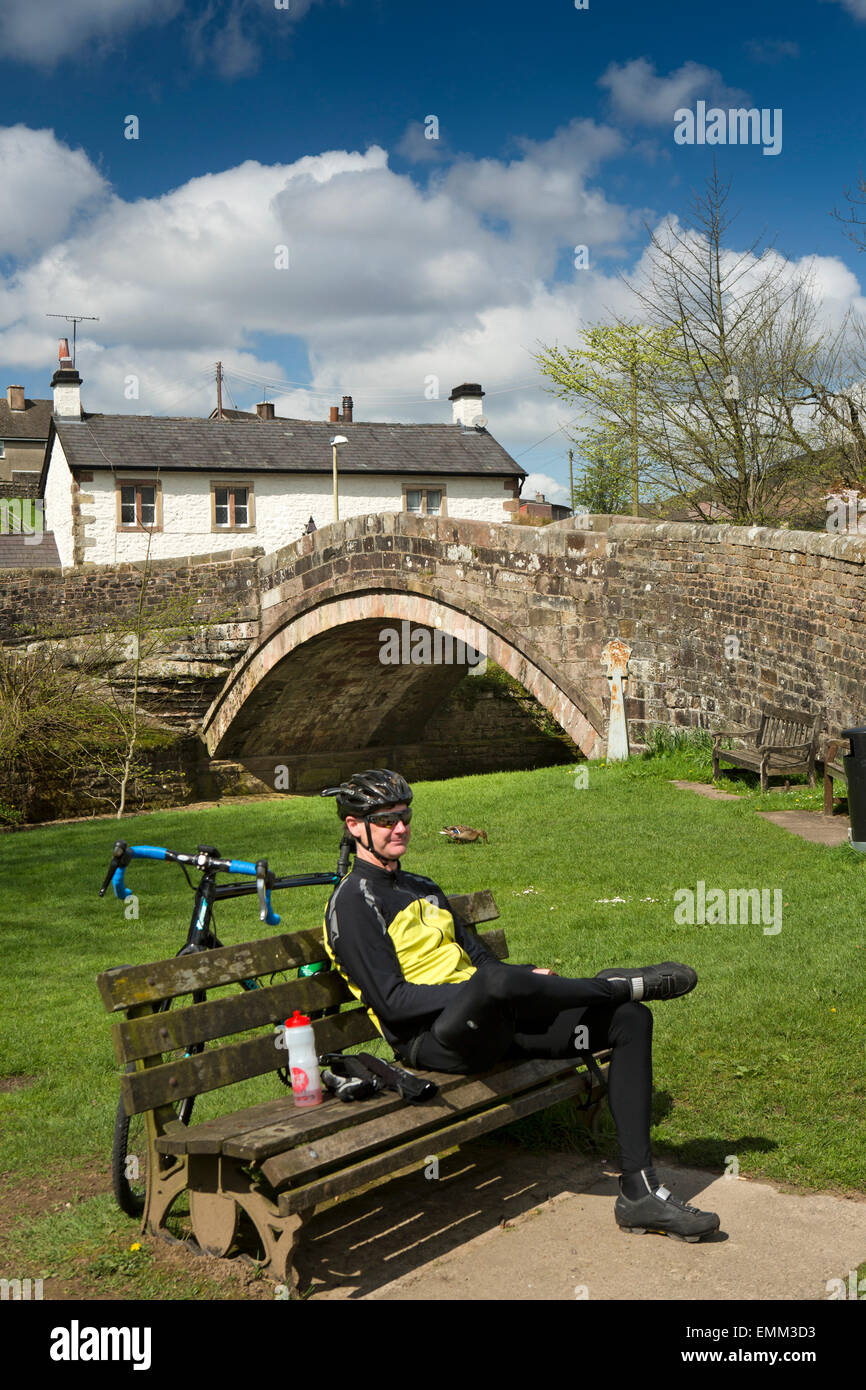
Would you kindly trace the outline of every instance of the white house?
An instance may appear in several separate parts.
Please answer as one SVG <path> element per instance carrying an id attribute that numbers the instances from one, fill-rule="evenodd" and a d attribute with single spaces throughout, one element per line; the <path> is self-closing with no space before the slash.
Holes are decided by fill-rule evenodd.
<path id="1" fill-rule="evenodd" d="M 221 418 L 173 418 L 88 414 L 81 409 L 81 379 L 67 356 L 53 376 L 54 406 L 40 482 L 46 528 L 53 532 L 63 568 L 83 563 L 118 563 L 145 559 L 149 542 L 151 558 L 173 558 L 257 545 L 269 553 L 334 520 L 332 438 L 342 436 L 346 441 L 337 446 L 339 519 L 374 512 L 407 510 L 417 513 L 503 522 L 516 510 L 524 472 L 478 421 L 483 393 L 480 386 L 467 382 L 452 391 L 452 422 L 423 426 L 354 421 L 351 396 L 325 422 L 273 417 L 273 406 L 262 402 L 255 415 L 224 411 Z"/>

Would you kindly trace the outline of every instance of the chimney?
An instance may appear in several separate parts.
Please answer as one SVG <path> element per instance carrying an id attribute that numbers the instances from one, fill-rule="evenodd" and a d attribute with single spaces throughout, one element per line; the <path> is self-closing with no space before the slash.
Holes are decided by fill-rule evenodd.
<path id="1" fill-rule="evenodd" d="M 274 409 L 275 411 L 274 403 L 265 401 L 256 404 L 256 412 L 259 418 L 263 420 L 272 420 L 275 418 Z"/>
<path id="2" fill-rule="evenodd" d="M 330 408 L 329 423 L 340 423 L 340 409 L 337 405 Z"/>
<path id="3" fill-rule="evenodd" d="M 69 352 L 68 339 L 61 339 L 59 345 L 59 364 L 50 383 L 54 393 L 54 415 L 62 419 L 81 419 L 82 414 L 80 397 L 81 379 L 73 364 Z"/>
<path id="4" fill-rule="evenodd" d="M 461 424 L 466 427 L 471 427 L 475 418 L 483 413 L 482 406 L 482 399 L 485 394 L 478 383 L 464 383 L 454 389 L 448 399 L 452 402 L 453 410 L 452 424 Z"/>
<path id="5" fill-rule="evenodd" d="M 25 400 L 24 387 L 19 385 L 11 385 L 7 387 L 7 402 L 10 410 L 15 411 L 25 411 Z"/>
<path id="6" fill-rule="evenodd" d="M 342 398 L 342 413 L 340 417 L 340 423 L 347 424 L 353 422 L 353 400 L 351 396 L 345 395 Z"/>
<path id="7" fill-rule="evenodd" d="M 545 497 L 543 493 L 537 492 L 535 498 L 536 503 L 545 503 Z"/>

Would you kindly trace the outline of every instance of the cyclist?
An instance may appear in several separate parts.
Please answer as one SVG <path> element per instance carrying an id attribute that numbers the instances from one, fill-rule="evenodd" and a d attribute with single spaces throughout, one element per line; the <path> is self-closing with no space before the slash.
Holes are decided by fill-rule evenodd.
<path id="1" fill-rule="evenodd" d="M 370 769 L 320 793 L 337 798 L 337 811 L 344 824 L 343 846 L 355 852 L 355 863 L 332 893 L 326 909 L 324 939 L 327 952 L 355 995 L 367 1008 L 374 1025 L 400 1059 L 412 1067 L 460 1073 L 483 1071 L 502 1059 L 575 1057 L 577 1030 L 582 1024 L 588 1031 L 587 1051 L 611 1050 L 608 1099 L 619 1141 L 622 1176 L 614 1214 L 620 1228 L 638 1233 L 650 1230 L 693 1241 L 719 1228 L 719 1216 L 683 1204 L 660 1183 L 654 1171 L 649 1137 L 652 1087 L 652 1014 L 643 1001 L 673 998 L 693 990 L 698 978 L 690 967 L 671 962 L 639 969 L 606 969 L 593 978 L 568 979 L 542 967 L 501 963 L 451 912 L 445 893 L 429 878 L 403 870 L 400 861 L 409 845 L 412 791 L 402 775 L 386 769 Z"/>

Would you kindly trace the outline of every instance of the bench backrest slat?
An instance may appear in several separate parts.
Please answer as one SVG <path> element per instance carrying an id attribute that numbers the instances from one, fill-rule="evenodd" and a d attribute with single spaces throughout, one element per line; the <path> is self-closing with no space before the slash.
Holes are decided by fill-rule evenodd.
<path id="1" fill-rule="evenodd" d="M 210 1042 L 270 1024 L 282 1024 L 296 1009 L 306 1014 L 355 1000 L 348 986 L 336 970 L 330 970 L 317 976 L 283 981 L 251 990 L 210 998 L 202 1002 L 155 1012 L 148 1011 L 115 1025 L 112 1030 L 116 1057 L 121 1065 L 150 1056 L 187 1049 L 192 1045 Z M 507 952 L 502 929 L 493 929 L 478 936 L 502 960 Z"/>
<path id="2" fill-rule="evenodd" d="M 784 745 L 808 742 L 815 731 L 820 715 L 773 705 L 762 706 L 760 742 Z"/>
<path id="3" fill-rule="evenodd" d="M 275 1044 L 278 1036 L 274 1026 L 305 1000 L 305 1008 L 316 1010 L 353 997 L 335 971 L 320 976 L 290 981 L 255 990 L 233 992 L 199 1004 L 147 1014 L 141 1005 L 134 1006 L 136 1016 L 114 1027 L 115 1052 L 120 1062 L 144 1061 L 145 1067 L 122 1076 L 121 1089 L 128 1114 L 137 1113 L 190 1096 L 255 1077 L 286 1065 L 286 1051 Z M 337 1051 L 356 1042 L 365 1042 L 379 1037 L 364 1008 L 357 1008 L 313 1022 L 318 1052 Z M 163 1064 L 162 1054 L 185 1050 L 192 1044 L 225 1039 L 261 1026 L 269 1029 L 263 1036 L 206 1048 L 200 1053 Z M 478 936 L 500 960 L 508 955 L 503 929 L 492 929 Z M 343 1037 L 348 1028 L 352 1037 Z"/>
<path id="4" fill-rule="evenodd" d="M 272 1032 L 228 1046 L 205 1048 L 202 1052 L 178 1061 L 124 1074 L 121 1078 L 121 1095 L 128 1114 L 140 1113 L 165 1103 L 173 1103 L 187 1096 L 201 1094 L 260 1076 L 286 1065 L 287 1057 L 285 1050 L 277 1050 Z M 339 1051 L 347 1047 L 370 1041 L 378 1036 L 365 1010 L 359 1006 L 342 1014 L 313 1022 L 318 1052 Z"/>
<path id="5" fill-rule="evenodd" d="M 120 967 L 103 973 L 96 979 L 106 1008 L 110 1013 L 126 1010 L 134 1006 L 236 983 L 249 978 L 259 978 L 266 974 L 297 969 L 301 965 L 329 961 L 322 943 L 322 929 L 317 927 L 143 965 Z M 491 890 L 482 890 L 475 893 L 448 897 L 452 912 L 470 925 L 497 919 L 499 915 Z"/>

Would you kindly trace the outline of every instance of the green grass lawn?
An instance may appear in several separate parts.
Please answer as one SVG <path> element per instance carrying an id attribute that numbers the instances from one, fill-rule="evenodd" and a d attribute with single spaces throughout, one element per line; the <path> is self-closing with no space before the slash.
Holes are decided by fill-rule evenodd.
<path id="1" fill-rule="evenodd" d="M 833 850 L 805 842 L 755 816 L 755 808 L 820 804 L 820 788 L 755 795 L 747 778 L 719 782 L 742 793 L 739 802 L 712 802 L 672 787 L 669 778 L 709 779 L 704 755 L 688 751 L 616 765 L 588 764 L 588 786 L 575 788 L 575 770 L 562 767 L 417 784 L 411 846 L 403 863 L 436 879 L 450 893 L 492 888 L 514 961 L 531 961 L 577 977 L 614 965 L 637 966 L 673 959 L 695 967 L 700 985 L 686 998 L 654 1005 L 654 1148 L 659 1157 L 722 1169 L 734 1155 L 741 1175 L 770 1179 L 803 1190 L 863 1192 L 866 1161 L 863 1121 L 866 861 L 845 846 Z M 312 797 L 168 812 L 44 828 L 0 837 L 2 971 L 0 975 L 0 1076 L 30 1081 L 0 1094 L 0 1166 L 13 1180 L 102 1158 L 108 1168 L 119 1082 L 107 1018 L 94 979 L 107 967 L 173 956 L 185 939 L 192 898 L 179 867 L 138 861 L 126 872 L 140 915 L 130 919 L 114 896 L 97 897 L 116 837 L 188 851 L 205 842 L 238 859 L 266 858 L 279 874 L 333 868 L 340 832 L 333 802 Z M 703 881 L 709 889 L 780 889 L 784 906 L 781 931 L 767 935 L 761 925 L 676 924 L 674 894 Z M 577 1148 L 588 1141 L 567 1107 L 509 1130 L 516 1143 Z M 254 897 L 218 905 L 216 926 L 224 945 L 262 934 Z M 276 904 L 287 930 L 320 925 L 326 891 L 309 888 L 282 893 Z M 455 821 L 486 828 L 490 844 L 452 845 L 436 832 Z M 253 1083 L 257 1099 L 278 1093 L 271 1077 Z M 226 1103 L 220 1094 L 203 1098 L 201 1115 Z M 606 1152 L 615 1155 L 609 1118 L 602 1132 Z"/>

